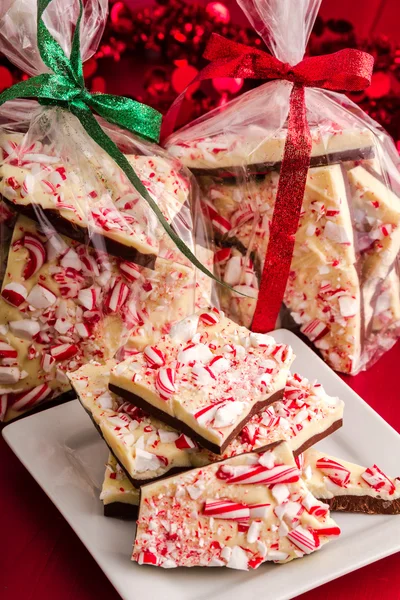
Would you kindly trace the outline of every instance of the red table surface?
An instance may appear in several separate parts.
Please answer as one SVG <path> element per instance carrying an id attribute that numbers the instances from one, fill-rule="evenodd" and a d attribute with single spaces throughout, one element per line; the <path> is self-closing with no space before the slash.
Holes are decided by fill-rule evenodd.
<path id="1" fill-rule="evenodd" d="M 7 446 L 1 438 L 0 452 L 0 599 L 6 600 L 118 600 L 119 596 L 78 538 L 51 502 Z M 297 600 L 384 600 L 400 600 L 400 552 L 300 596 Z M 352 378 L 346 377 L 346 382 L 370 404 L 378 413 L 400 432 L 400 400 L 398 378 L 400 366 L 400 343 L 367 372 Z"/>

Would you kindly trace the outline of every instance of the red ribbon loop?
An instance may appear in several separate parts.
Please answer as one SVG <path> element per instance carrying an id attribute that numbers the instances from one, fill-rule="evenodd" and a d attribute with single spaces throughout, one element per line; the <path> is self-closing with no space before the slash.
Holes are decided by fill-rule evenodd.
<path id="1" fill-rule="evenodd" d="M 228 40 L 213 33 L 203 56 L 212 62 L 201 71 L 192 83 L 210 78 L 223 77 L 254 79 L 285 80 L 294 82 L 289 104 L 288 129 L 280 172 L 279 182 L 270 231 L 270 235 L 252 327 L 253 331 L 264 332 L 274 329 L 283 299 L 290 270 L 295 240 L 306 183 L 312 147 L 312 141 L 306 117 L 306 111 L 304 87 L 315 87 L 335 91 L 361 91 L 370 85 L 374 60 L 370 54 L 354 49 L 345 49 L 332 54 L 305 58 L 298 65 L 292 66 L 261 50 Z M 186 90 L 175 101 L 165 117 L 161 133 L 163 140 L 173 131 Z"/>

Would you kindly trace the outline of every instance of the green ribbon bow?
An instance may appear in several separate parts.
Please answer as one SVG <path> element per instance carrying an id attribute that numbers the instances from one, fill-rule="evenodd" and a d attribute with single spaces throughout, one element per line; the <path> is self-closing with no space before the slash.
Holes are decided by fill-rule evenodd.
<path id="1" fill-rule="evenodd" d="M 70 58 L 67 57 L 59 44 L 51 35 L 41 17 L 52 0 L 38 0 L 37 25 L 37 42 L 42 61 L 53 73 L 44 73 L 16 84 L 0 94 L 0 106 L 7 101 L 19 98 L 34 98 L 44 105 L 60 106 L 75 115 L 91 138 L 113 159 L 126 175 L 132 184 L 153 210 L 162 226 L 178 248 L 192 263 L 195 267 L 216 281 L 220 281 L 209 271 L 202 264 L 174 231 L 122 152 L 103 130 L 92 113 L 92 109 L 108 121 L 154 142 L 158 143 L 162 117 L 160 113 L 152 108 L 128 98 L 106 94 L 89 92 L 85 87 L 80 49 L 80 27 L 83 11 L 82 0 L 79 0 L 80 10 L 73 37 Z"/>

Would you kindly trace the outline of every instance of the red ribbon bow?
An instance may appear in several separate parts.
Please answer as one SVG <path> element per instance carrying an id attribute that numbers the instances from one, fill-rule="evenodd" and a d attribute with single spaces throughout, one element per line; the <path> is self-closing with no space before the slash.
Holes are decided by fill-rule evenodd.
<path id="1" fill-rule="evenodd" d="M 333 54 L 306 58 L 293 67 L 285 63 L 261 50 L 228 40 L 217 34 L 213 34 L 203 56 L 212 62 L 201 71 L 193 82 L 219 77 L 270 79 L 288 80 L 294 83 L 289 102 L 288 127 L 268 245 L 252 327 L 253 331 L 264 332 L 274 329 L 283 299 L 289 274 L 310 161 L 312 142 L 306 116 L 304 87 L 316 87 L 336 91 L 361 91 L 370 85 L 374 59 L 367 53 L 354 49 L 345 49 Z M 166 116 L 162 128 L 163 139 L 173 131 L 185 92 L 176 99 Z"/>

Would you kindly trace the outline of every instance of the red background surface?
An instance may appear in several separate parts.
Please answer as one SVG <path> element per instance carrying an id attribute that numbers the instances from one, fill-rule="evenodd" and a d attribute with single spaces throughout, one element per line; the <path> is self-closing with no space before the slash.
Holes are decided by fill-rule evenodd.
<path id="1" fill-rule="evenodd" d="M 78 538 L 44 493 L 1 439 L 0 448 L 0 600 L 118 600 L 119 596 Z M 325 585 L 299 597 L 305 600 L 400 600 L 400 557 L 399 553 Z M 353 378 L 347 377 L 346 382 L 369 403 L 378 413 L 400 432 L 399 387 L 400 343 L 380 360 L 372 369 Z M 150 588 L 148 600 L 152 600 Z"/>

